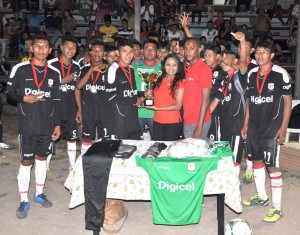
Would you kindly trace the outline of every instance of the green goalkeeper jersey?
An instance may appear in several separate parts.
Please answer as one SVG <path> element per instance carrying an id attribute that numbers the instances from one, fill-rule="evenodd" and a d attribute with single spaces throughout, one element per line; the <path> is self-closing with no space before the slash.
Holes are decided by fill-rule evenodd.
<path id="1" fill-rule="evenodd" d="M 199 157 L 178 159 L 165 157 L 156 159 L 136 157 L 136 165 L 146 170 L 149 176 L 153 218 L 153 223 L 156 224 L 181 225 L 199 223 L 202 209 L 203 193 L 204 186 L 207 173 L 217 168 L 219 158 L 217 157 L 205 158 Z"/>

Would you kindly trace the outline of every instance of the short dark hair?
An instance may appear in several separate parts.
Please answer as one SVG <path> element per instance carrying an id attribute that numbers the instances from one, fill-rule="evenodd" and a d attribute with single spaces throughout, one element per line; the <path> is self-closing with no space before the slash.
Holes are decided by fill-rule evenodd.
<path id="1" fill-rule="evenodd" d="M 237 55 L 234 51 L 230 50 L 226 50 L 221 53 L 224 54 L 235 56 L 233 57 L 237 58 Z"/>
<path id="2" fill-rule="evenodd" d="M 66 42 L 72 42 L 76 44 L 77 47 L 78 42 L 77 38 L 72 35 L 68 34 L 69 35 L 64 35 L 61 39 L 61 45 L 62 45 Z"/>
<path id="3" fill-rule="evenodd" d="M 104 17 L 104 22 L 108 22 L 107 21 L 111 22 L 112 20 L 111 19 L 111 15 L 109 14 L 105 14 Z"/>
<path id="4" fill-rule="evenodd" d="M 221 54 L 221 49 L 219 45 L 214 44 L 210 44 L 206 46 L 205 51 L 208 50 L 212 51 L 216 54 Z"/>
<path id="5" fill-rule="evenodd" d="M 52 46 L 49 39 L 47 35 L 43 34 L 36 34 L 36 35 L 32 38 L 33 42 L 34 45 L 35 41 L 39 40 L 43 40 L 47 41 L 51 49 L 52 47 Z"/>
<path id="6" fill-rule="evenodd" d="M 119 50 L 123 47 L 128 46 L 132 48 L 134 48 L 132 40 L 129 40 L 125 38 L 120 38 L 117 43 L 117 50 Z"/>
<path id="7" fill-rule="evenodd" d="M 270 53 L 274 53 L 274 47 L 275 49 L 274 44 L 274 43 L 269 41 L 263 40 L 265 41 L 262 41 L 257 44 L 255 49 L 259 48 L 263 48 L 271 50 L 270 51 Z"/>
<path id="8" fill-rule="evenodd" d="M 131 42 L 133 42 L 133 45 L 138 45 L 140 48 L 141 50 L 142 46 L 142 44 L 137 40 L 135 39 Z"/>
<path id="9" fill-rule="evenodd" d="M 169 49 L 168 43 L 164 41 L 162 41 L 158 43 L 158 49 L 162 49 L 166 48 Z"/>
<path id="10" fill-rule="evenodd" d="M 107 44 L 105 48 L 105 51 L 108 52 L 115 51 L 117 49 L 116 46 L 109 44 Z"/>
<path id="11" fill-rule="evenodd" d="M 195 41 L 198 46 L 200 47 L 200 45 L 198 41 L 195 37 L 187 37 L 185 41 L 185 43 L 188 41 Z"/>
<path id="12" fill-rule="evenodd" d="M 126 21 L 124 22 L 128 23 L 128 20 L 124 18 L 121 20 L 121 22 Z"/>
<path id="13" fill-rule="evenodd" d="M 90 45 L 90 50 L 95 46 L 102 46 L 104 50 L 105 48 L 105 44 L 100 40 L 96 39 L 92 41 Z"/>
<path id="14" fill-rule="evenodd" d="M 150 43 L 155 44 L 157 49 L 158 49 L 158 42 L 152 39 L 148 39 L 144 42 L 143 47 L 144 48 L 146 44 Z"/>

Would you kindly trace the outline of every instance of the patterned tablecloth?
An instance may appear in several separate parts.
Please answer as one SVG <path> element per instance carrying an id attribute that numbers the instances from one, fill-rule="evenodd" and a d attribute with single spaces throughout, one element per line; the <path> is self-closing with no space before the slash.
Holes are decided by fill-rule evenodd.
<path id="1" fill-rule="evenodd" d="M 108 184 L 107 193 L 107 198 L 111 198 L 127 200 L 150 200 L 150 184 L 148 176 L 145 170 L 136 166 L 135 157 L 132 157 L 126 160 L 114 158 L 113 161 Z M 225 204 L 238 213 L 242 212 L 240 188 L 240 181 L 233 171 L 234 165 L 231 157 L 223 157 L 219 161 L 217 170 L 212 171 L 207 174 L 204 191 L 204 195 L 210 195 L 214 194 L 225 193 Z M 82 159 L 80 155 L 77 160 L 74 169 L 69 174 L 64 185 L 72 194 L 69 206 L 69 208 L 73 208 L 85 202 L 84 195 L 84 187 L 82 163 Z M 123 143 L 137 146 L 137 150 L 134 154 L 137 156 L 141 156 L 153 142 L 141 141 L 135 141 L 125 140 Z M 163 151 L 160 156 L 165 156 Z M 212 157 L 211 155 L 205 156 L 200 157 Z"/>

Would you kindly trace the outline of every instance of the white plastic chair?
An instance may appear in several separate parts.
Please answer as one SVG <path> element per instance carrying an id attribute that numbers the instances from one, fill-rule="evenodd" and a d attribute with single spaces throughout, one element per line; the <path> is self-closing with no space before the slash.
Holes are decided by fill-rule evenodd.
<path id="1" fill-rule="evenodd" d="M 287 132 L 285 140 L 285 142 L 289 142 L 289 138 L 291 133 L 295 133 L 299 134 L 299 138 L 298 140 L 300 143 L 300 129 L 288 128 L 287 127 Z M 300 104 L 300 100 L 292 100 L 292 110 L 296 105 Z"/>

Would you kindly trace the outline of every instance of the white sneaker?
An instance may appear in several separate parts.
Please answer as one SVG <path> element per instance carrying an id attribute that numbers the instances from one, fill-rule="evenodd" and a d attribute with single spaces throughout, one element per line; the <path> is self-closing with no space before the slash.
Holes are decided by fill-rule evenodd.
<path id="1" fill-rule="evenodd" d="M 7 149 L 11 149 L 15 147 L 11 145 L 4 142 L 1 142 L 0 144 L 0 148 Z"/>

